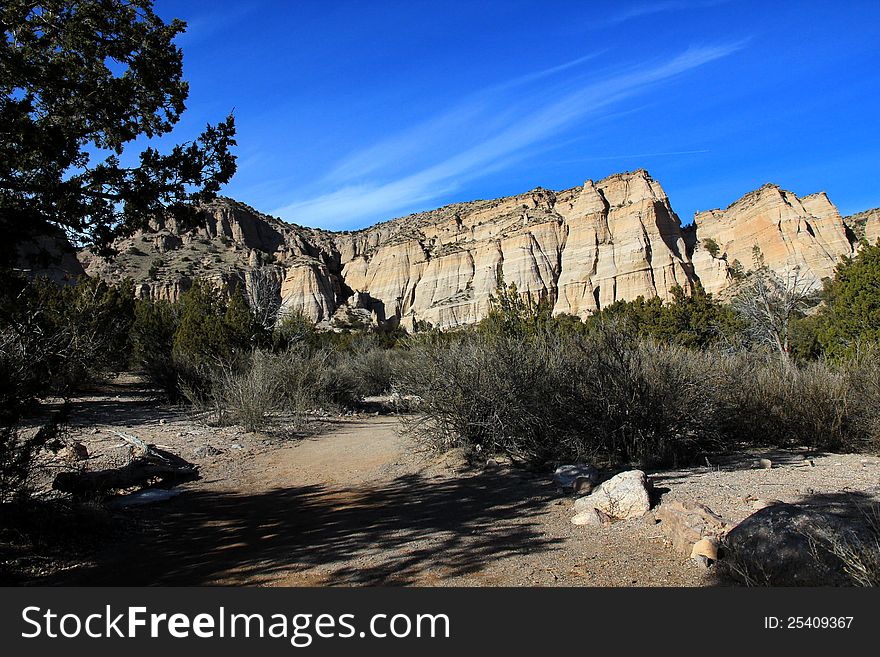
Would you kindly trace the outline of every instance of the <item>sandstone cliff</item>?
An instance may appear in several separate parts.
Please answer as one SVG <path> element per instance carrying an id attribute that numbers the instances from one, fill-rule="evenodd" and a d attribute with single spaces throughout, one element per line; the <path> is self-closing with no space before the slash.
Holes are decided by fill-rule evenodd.
<path id="1" fill-rule="evenodd" d="M 840 257 L 852 254 L 857 232 L 878 234 L 878 216 L 855 217 L 849 228 L 823 192 L 800 198 L 771 184 L 745 195 L 726 209 L 698 213 L 694 225 L 683 229 L 661 186 L 643 169 L 558 192 L 540 189 L 501 199 L 457 204 L 385 222 L 357 232 L 332 232 L 292 225 L 260 213 L 239 202 L 221 198 L 207 206 L 205 227 L 183 232 L 171 222 L 156 221 L 149 229 L 117 244 L 121 255 L 110 263 L 83 252 L 80 257 L 88 273 L 110 279 L 134 278 L 139 297 L 174 300 L 198 277 L 275 295 L 285 312 L 298 311 L 321 325 L 364 323 L 411 328 L 423 321 L 442 328 L 473 323 L 485 316 L 499 274 L 532 299 L 549 299 L 555 312 L 585 316 L 619 299 L 632 300 L 639 296 L 669 298 L 675 285 L 691 291 L 699 281 L 710 293 L 729 289 L 735 267 L 751 268 L 755 244 L 759 246 L 766 263 L 779 271 L 799 267 L 817 284 L 832 273 Z M 714 255 L 707 246 L 713 240 L 719 247 Z"/>
<path id="2" fill-rule="evenodd" d="M 854 246 L 842 217 L 823 191 L 800 198 L 772 184 L 767 184 L 737 200 L 724 210 L 712 210 L 696 214 L 691 260 L 706 290 L 718 294 L 731 283 L 731 270 L 741 267 L 746 270 L 754 266 L 755 247 L 759 248 L 766 265 L 781 273 L 798 269 L 815 289 L 820 287 L 822 279 L 833 276 L 835 267 L 842 257 L 852 255 Z M 709 247 L 713 241 L 719 251 L 713 255 Z"/>
<path id="3" fill-rule="evenodd" d="M 870 244 L 876 244 L 880 237 L 880 208 L 875 208 L 857 214 L 845 217 L 844 221 L 856 240 L 865 240 Z"/>
<path id="4" fill-rule="evenodd" d="M 550 299 L 555 312 L 583 316 L 619 299 L 633 299 L 640 295 L 668 298 L 674 285 L 692 289 L 695 280 L 678 219 L 661 187 L 642 169 L 556 193 L 542 189 L 503 199 L 458 204 L 386 222 L 358 232 L 334 233 L 289 225 L 227 199 L 209 204 L 204 228 L 182 233 L 173 223 L 157 221 L 149 230 L 119 243 L 120 257 L 109 263 L 83 253 L 83 261 L 90 274 L 116 279 L 134 277 L 140 297 L 173 300 L 197 277 L 209 277 L 225 284 L 253 285 L 255 277 L 276 287 L 284 309 L 301 311 L 317 322 L 326 321 L 357 292 L 357 308 L 370 310 L 376 323 L 402 324 L 410 328 L 422 320 L 441 328 L 472 323 L 484 317 L 499 274 L 529 297 Z"/>

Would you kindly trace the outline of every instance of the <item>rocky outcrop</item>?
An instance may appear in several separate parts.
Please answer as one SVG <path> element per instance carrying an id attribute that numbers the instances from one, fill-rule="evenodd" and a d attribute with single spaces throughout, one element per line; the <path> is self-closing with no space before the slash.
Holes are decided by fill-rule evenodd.
<path id="1" fill-rule="evenodd" d="M 859 241 L 864 240 L 873 245 L 877 243 L 880 238 L 880 208 L 876 208 L 845 217 L 844 221 L 846 225 L 851 231 L 854 239 Z"/>
<path id="2" fill-rule="evenodd" d="M 338 250 L 346 255 L 342 276 L 350 288 L 367 292 L 381 304 L 386 317 L 396 317 L 409 328 L 422 321 L 441 328 L 473 323 L 485 316 L 500 273 L 506 283 L 514 283 L 522 294 L 551 301 L 555 312 L 585 316 L 619 299 L 635 299 L 638 295 L 669 297 L 675 284 L 690 290 L 695 279 L 687 258 L 679 221 L 660 185 L 642 170 L 621 174 L 558 193 L 542 189 L 503 199 L 456 205 L 409 217 L 354 235 Z"/>
<path id="3" fill-rule="evenodd" d="M 78 259 L 76 251 L 71 244 L 66 235 L 60 228 L 49 224 L 43 224 L 35 227 L 29 239 L 14 243 L 13 266 L 17 271 L 30 278 L 45 278 L 61 284 L 72 283 L 85 272 Z"/>
<path id="4" fill-rule="evenodd" d="M 385 222 L 357 232 L 332 232 L 289 224 L 228 198 L 206 204 L 204 226 L 184 231 L 172 221 L 157 219 L 148 229 L 116 244 L 121 254 L 111 263 L 83 251 L 80 258 L 87 272 L 110 280 L 134 279 L 139 297 L 175 300 L 197 278 L 207 278 L 223 285 L 239 285 L 251 292 L 254 285 L 269 286 L 283 312 L 299 312 L 322 326 L 369 320 L 375 325 L 413 327 L 425 325 L 447 328 L 477 322 L 485 316 L 499 277 L 533 299 L 547 299 L 556 314 L 567 313 L 584 317 L 616 301 L 655 296 L 668 300 L 677 285 L 689 292 L 699 282 L 711 293 L 729 289 L 736 269 L 752 267 L 753 247 L 758 244 L 767 265 L 780 271 L 799 267 L 817 284 L 832 273 L 840 256 L 852 254 L 857 234 L 879 234 L 877 216 L 853 216 L 849 228 L 824 193 L 800 198 L 771 184 L 744 196 L 726 209 L 697 213 L 695 225 L 683 228 L 660 184 L 642 169 L 558 192 L 539 188 L 517 196 L 458 204 Z"/>
<path id="5" fill-rule="evenodd" d="M 823 191 L 801 198 L 772 184 L 767 184 L 739 199 L 724 210 L 713 210 L 696 213 L 691 260 L 707 292 L 719 293 L 729 286 L 735 269 L 751 269 L 755 263 L 755 246 L 759 249 L 765 264 L 780 274 L 798 269 L 814 289 L 820 287 L 823 279 L 833 277 L 834 269 L 840 258 L 853 254 L 853 246 L 842 217 Z"/>

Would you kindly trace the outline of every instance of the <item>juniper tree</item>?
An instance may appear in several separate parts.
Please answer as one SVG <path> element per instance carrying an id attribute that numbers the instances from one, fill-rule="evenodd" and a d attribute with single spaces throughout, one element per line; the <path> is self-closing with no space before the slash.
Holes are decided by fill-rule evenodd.
<path id="1" fill-rule="evenodd" d="M 6 237 L 7 257 L 18 240 L 32 238 L 53 225 L 61 228 L 76 241 L 107 254 L 114 239 L 145 226 L 150 217 L 166 211 L 183 223 L 196 221 L 193 202 L 210 199 L 235 172 L 233 116 L 208 127 L 192 142 L 175 145 L 165 155 L 151 145 L 136 153 L 136 140 L 157 138 L 170 132 L 184 111 L 189 87 L 182 75 L 182 52 L 173 39 L 185 30 L 185 23 L 176 19 L 166 23 L 153 12 L 153 0 L 4 0 L 0 5 L 0 128 L 0 227 Z"/>

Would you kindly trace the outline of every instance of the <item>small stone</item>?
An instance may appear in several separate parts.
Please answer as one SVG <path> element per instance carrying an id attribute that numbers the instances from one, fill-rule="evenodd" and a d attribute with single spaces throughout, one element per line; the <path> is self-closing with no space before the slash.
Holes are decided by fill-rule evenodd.
<path id="1" fill-rule="evenodd" d="M 195 457 L 203 458 L 218 455 L 222 453 L 222 451 L 210 445 L 205 444 L 197 448 L 192 452 Z"/>
<path id="2" fill-rule="evenodd" d="M 771 460 L 766 458 L 763 458 L 759 460 L 759 464 L 760 468 L 765 469 L 772 469 L 773 465 Z"/>
<path id="3" fill-rule="evenodd" d="M 58 453 L 63 459 L 74 462 L 85 460 L 89 458 L 88 448 L 82 443 L 77 441 L 73 441 L 62 448 Z"/>
<path id="4" fill-rule="evenodd" d="M 690 556 L 693 559 L 697 559 L 703 557 L 711 561 L 717 561 L 718 557 L 718 542 L 714 538 L 704 537 L 695 543 L 692 548 Z"/>
<path id="5" fill-rule="evenodd" d="M 693 561 L 695 562 L 704 569 L 708 570 L 712 565 L 715 562 L 703 555 L 698 555 L 695 557 L 693 557 Z"/>
<path id="6" fill-rule="evenodd" d="M 595 485 L 592 478 L 580 476 L 575 479 L 573 486 L 573 493 L 576 495 L 587 495 L 591 493 Z"/>

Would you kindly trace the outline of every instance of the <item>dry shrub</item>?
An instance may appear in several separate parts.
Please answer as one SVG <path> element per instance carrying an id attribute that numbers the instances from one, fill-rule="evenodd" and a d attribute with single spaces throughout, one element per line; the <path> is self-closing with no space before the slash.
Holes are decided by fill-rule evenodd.
<path id="1" fill-rule="evenodd" d="M 437 339 L 415 344 L 411 359 L 399 368 L 401 391 L 420 397 L 420 416 L 412 427 L 437 447 L 462 447 L 536 462 L 601 458 L 614 461 L 647 463 L 679 460 L 716 444 L 714 410 L 700 391 L 705 379 L 706 358 L 696 352 L 637 342 L 617 325 L 590 335 L 561 335 L 546 333 L 525 337 L 465 334 L 452 341 Z"/>
<path id="2" fill-rule="evenodd" d="M 823 360 L 796 365 L 760 353 L 746 352 L 718 359 L 718 375 L 722 383 L 717 401 L 723 420 L 722 431 L 731 444 L 744 443 L 785 447 L 802 446 L 831 451 L 866 449 L 871 441 L 871 422 L 877 417 L 865 406 L 880 398 L 875 390 L 872 396 L 870 378 L 880 375 L 876 362 L 846 363 L 835 366 Z"/>
<path id="3" fill-rule="evenodd" d="M 609 321 L 587 335 L 538 332 L 532 335 L 488 335 L 477 332 L 412 341 L 411 358 L 398 366 L 400 391 L 419 397 L 421 417 L 411 420 L 412 429 L 437 448 L 462 447 L 477 451 L 504 453 L 519 459 L 544 462 L 585 459 L 652 465 L 688 461 L 704 453 L 743 445 L 804 446 L 826 450 L 862 450 L 880 444 L 880 359 L 875 351 L 839 365 L 818 361 L 799 365 L 759 352 L 727 353 L 689 349 L 637 338 L 623 325 Z"/>
<path id="4" fill-rule="evenodd" d="M 281 405 L 281 383 L 277 371 L 273 366 L 276 359 L 265 352 L 255 351 L 247 364 L 239 372 L 227 367 L 219 372 L 213 387 L 217 388 L 223 409 L 232 423 L 240 425 L 249 431 L 255 431 L 265 426 Z"/>
<path id="5" fill-rule="evenodd" d="M 880 346 L 872 345 L 854 349 L 853 355 L 841 365 L 848 387 L 851 392 L 848 405 L 849 418 L 859 442 L 850 446 L 880 453 Z"/>
<path id="6" fill-rule="evenodd" d="M 861 508 L 864 518 L 865 530 L 861 535 L 854 532 L 839 534 L 825 547 L 841 561 L 845 573 L 854 586 L 873 587 L 880 586 L 880 505 L 875 504 Z"/>
<path id="7" fill-rule="evenodd" d="M 270 425 L 276 416 L 283 415 L 286 424 L 299 427 L 305 424 L 309 411 L 319 408 L 331 408 L 338 410 L 355 407 L 364 396 L 380 394 L 390 389 L 394 362 L 402 356 L 377 347 L 366 346 L 352 350 L 309 349 L 306 345 L 294 345 L 279 353 L 257 350 L 234 364 L 211 367 L 205 366 L 181 380 L 184 395 L 194 408 L 211 414 L 215 422 L 222 424 L 238 424 L 252 431 Z"/>

